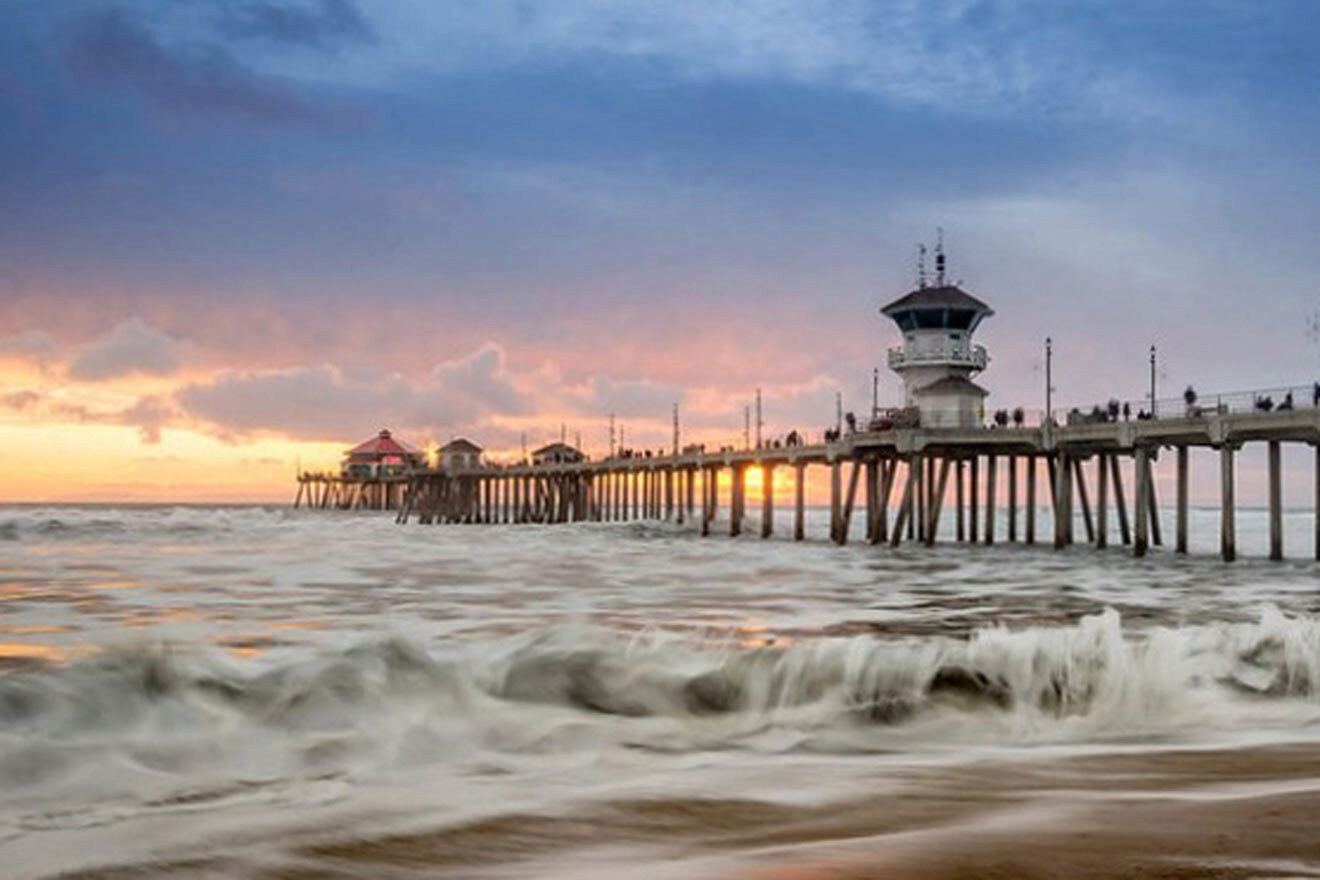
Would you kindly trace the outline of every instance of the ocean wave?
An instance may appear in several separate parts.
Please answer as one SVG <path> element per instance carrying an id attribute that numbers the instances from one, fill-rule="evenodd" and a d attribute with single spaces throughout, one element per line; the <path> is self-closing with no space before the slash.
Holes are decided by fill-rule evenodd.
<path id="1" fill-rule="evenodd" d="M 372 639 L 342 650 L 309 653 L 262 666 L 244 664 L 197 646 L 166 644 L 113 649 L 68 666 L 0 677 L 0 734 L 66 738 L 131 729 L 150 713 L 168 711 L 171 723 L 203 725 L 218 717 L 280 730 L 335 729 L 369 713 L 388 713 L 405 702 L 448 717 L 486 711 L 492 704 L 555 707 L 573 712 L 629 718 L 662 717 L 698 721 L 718 716 L 783 714 L 788 724 L 804 706 L 820 710 L 812 721 L 900 725 L 937 709 L 968 713 L 1027 713 L 1044 718 L 1092 717 L 1136 724 L 1157 721 L 1186 706 L 1236 698 L 1313 700 L 1320 682 L 1320 623 L 1266 608 L 1256 623 L 1153 629 L 1125 635 L 1119 615 L 1111 610 L 1066 627 L 976 630 L 969 638 L 828 638 L 782 647 L 739 648 L 723 641 L 696 642 L 671 634 L 631 637 L 583 627 L 558 627 L 508 639 L 427 646 L 401 638 Z"/>

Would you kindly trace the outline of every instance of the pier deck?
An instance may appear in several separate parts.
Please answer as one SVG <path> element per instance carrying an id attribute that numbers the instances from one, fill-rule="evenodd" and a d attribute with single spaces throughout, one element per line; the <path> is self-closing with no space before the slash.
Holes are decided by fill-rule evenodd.
<path id="1" fill-rule="evenodd" d="M 1121 542 L 1139 556 L 1164 540 L 1151 464 L 1163 448 L 1176 452 L 1175 550 L 1187 552 L 1188 448 L 1203 447 L 1219 451 L 1221 478 L 1221 554 L 1226 561 L 1236 558 L 1234 455 L 1246 443 L 1268 444 L 1270 557 L 1282 559 L 1281 444 L 1303 443 L 1317 448 L 1316 505 L 1320 512 L 1320 408 L 1266 411 L 1210 412 L 1172 418 L 975 429 L 896 429 L 850 433 L 831 443 L 711 451 L 694 450 L 666 456 L 618 457 L 575 463 L 415 471 L 404 478 L 397 516 L 398 522 L 443 523 L 563 522 L 662 519 L 693 523 L 709 535 L 719 507 L 721 475 L 728 471 L 729 533 L 740 535 L 746 516 L 746 472 L 756 466 L 763 476 L 761 536 L 774 534 L 774 477 L 779 468 L 795 469 L 794 538 L 803 539 L 806 468 L 826 467 L 830 475 L 831 539 L 845 544 L 861 489 L 868 542 L 897 545 L 906 540 L 933 544 L 945 509 L 952 509 L 957 540 L 995 542 L 1000 499 L 1007 507 L 1007 540 L 1019 540 L 1019 515 L 1023 518 L 1022 540 L 1036 542 L 1037 476 L 1042 466 L 1054 523 L 1053 545 L 1060 548 L 1073 544 L 1079 523 L 1090 543 L 1102 548 L 1109 542 L 1110 504 L 1115 509 Z M 1124 481 L 1120 459 L 1130 459 L 1131 478 Z M 1320 519 L 1318 515 L 1315 554 L 1320 560 Z M 388 503 L 388 490 L 373 490 Z"/>

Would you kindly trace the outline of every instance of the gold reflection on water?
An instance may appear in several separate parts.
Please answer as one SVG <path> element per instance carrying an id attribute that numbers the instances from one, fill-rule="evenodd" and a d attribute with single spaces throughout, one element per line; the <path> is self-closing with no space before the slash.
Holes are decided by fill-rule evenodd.
<path id="1" fill-rule="evenodd" d="M 72 653 L 71 651 L 51 645 L 16 643 L 0 643 L 0 659 L 10 659 L 43 660 L 53 662 L 60 662 L 66 660 Z"/>
<path id="2" fill-rule="evenodd" d="M 90 584 L 91 589 L 110 590 L 139 589 L 143 588 L 143 584 L 133 581 L 122 580 L 120 581 L 110 581 L 98 582 Z"/>

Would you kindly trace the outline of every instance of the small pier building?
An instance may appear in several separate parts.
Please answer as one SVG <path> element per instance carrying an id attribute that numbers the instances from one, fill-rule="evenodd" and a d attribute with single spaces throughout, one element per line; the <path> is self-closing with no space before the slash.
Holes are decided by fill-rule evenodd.
<path id="1" fill-rule="evenodd" d="M 465 438 L 457 438 L 447 443 L 438 450 L 437 462 L 439 469 L 451 471 L 481 466 L 483 449 L 473 442 Z"/>

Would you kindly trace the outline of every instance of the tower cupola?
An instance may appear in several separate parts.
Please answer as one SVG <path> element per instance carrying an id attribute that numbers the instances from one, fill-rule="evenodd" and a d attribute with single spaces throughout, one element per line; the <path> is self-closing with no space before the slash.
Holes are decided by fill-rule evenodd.
<path id="1" fill-rule="evenodd" d="M 945 280 L 943 246 L 936 254 L 936 284 L 927 284 L 924 269 L 924 250 L 918 274 L 918 287 L 881 309 L 881 313 L 896 323 L 902 335 L 902 345 L 888 349 L 888 365 L 903 379 L 906 405 L 920 409 L 922 425 L 928 427 L 973 427 L 983 424 L 983 401 L 988 392 L 972 381 L 971 376 L 985 369 L 989 361 L 985 347 L 972 343 L 973 333 L 984 318 L 993 315 L 993 310 L 985 303 Z"/>

